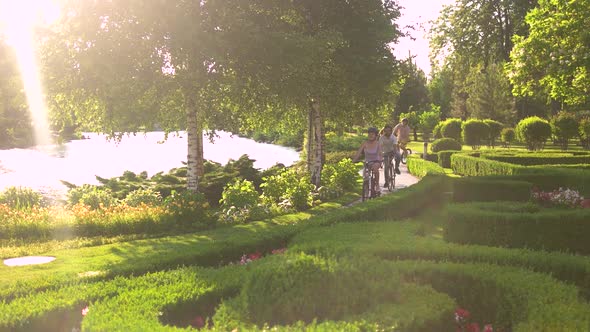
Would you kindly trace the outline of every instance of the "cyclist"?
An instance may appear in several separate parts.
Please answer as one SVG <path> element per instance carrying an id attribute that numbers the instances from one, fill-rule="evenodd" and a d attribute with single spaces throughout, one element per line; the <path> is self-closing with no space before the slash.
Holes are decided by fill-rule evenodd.
<path id="1" fill-rule="evenodd" d="M 367 129 L 368 139 L 364 142 L 362 144 L 353 159 L 356 163 L 364 152 L 365 159 L 365 163 L 369 163 L 369 167 L 371 167 L 375 175 L 374 180 L 375 182 L 371 184 L 375 195 L 380 195 L 379 182 L 379 169 L 381 165 L 383 158 L 381 150 L 381 146 L 378 140 L 378 131 L 376 127 L 371 127 Z"/>
<path id="2" fill-rule="evenodd" d="M 394 171 L 398 174 L 400 174 L 399 168 L 400 158 L 399 149 L 397 143 L 397 138 L 392 134 L 393 130 L 391 125 L 387 124 L 383 128 L 380 132 L 381 136 L 380 135 L 379 141 L 383 155 L 385 164 L 385 168 L 387 171 L 388 163 L 392 160 L 392 156 L 395 161 L 395 167 Z M 383 187 L 388 187 L 389 176 L 388 172 L 385 172 L 385 182 Z"/>
<path id="3" fill-rule="evenodd" d="M 402 118 L 399 124 L 396 125 L 393 129 L 393 133 L 397 138 L 398 144 L 401 149 L 405 150 L 407 144 L 409 143 L 410 139 L 410 135 L 411 129 L 409 125 L 409 120 L 406 118 Z M 396 169 L 398 168 L 397 166 Z"/>

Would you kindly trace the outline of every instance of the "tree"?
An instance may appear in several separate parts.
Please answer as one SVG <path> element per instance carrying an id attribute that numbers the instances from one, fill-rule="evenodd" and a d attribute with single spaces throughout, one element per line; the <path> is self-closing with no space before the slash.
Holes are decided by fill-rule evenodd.
<path id="1" fill-rule="evenodd" d="M 474 67 L 467 80 L 468 84 L 467 90 L 468 96 L 467 101 L 467 108 L 471 117 L 482 119 L 491 119 L 506 123 L 511 123 L 514 118 L 514 108 L 508 80 L 504 74 L 502 65 L 493 63 L 484 69 L 481 65 Z"/>
<path id="2" fill-rule="evenodd" d="M 453 74 L 451 68 L 445 66 L 441 69 L 436 69 L 433 71 L 432 78 L 428 83 L 428 87 L 430 98 L 432 103 L 440 107 L 441 118 L 444 119 L 450 117 L 453 91 Z"/>
<path id="3" fill-rule="evenodd" d="M 514 93 L 525 96 L 531 96 L 541 89 L 547 90 L 552 98 L 574 106 L 589 102 L 590 86 L 590 38 L 588 34 L 588 17 L 590 17 L 590 0 L 563 1 L 549 0 L 539 0 L 539 6 L 531 11 L 526 17 L 526 23 L 530 25 L 530 31 L 528 35 L 520 34 L 515 37 L 515 46 L 511 53 L 512 62 L 508 66 L 510 73 L 510 79 L 514 86 Z"/>
<path id="4" fill-rule="evenodd" d="M 402 68 L 403 85 L 398 98 L 395 108 L 395 114 L 399 116 L 403 113 L 408 113 L 413 111 L 419 113 L 423 112 L 429 105 L 429 95 L 427 85 L 426 87 L 427 81 L 424 72 L 411 62 L 411 58 L 409 58 L 402 64 Z"/>
<path id="5" fill-rule="evenodd" d="M 552 133 L 557 139 L 561 145 L 562 150 L 567 150 L 568 146 L 568 143 L 570 139 L 579 135 L 579 129 L 580 127 L 577 120 L 573 114 L 568 113 L 564 112 L 560 112 L 555 116 L 551 118 L 550 122 Z"/>

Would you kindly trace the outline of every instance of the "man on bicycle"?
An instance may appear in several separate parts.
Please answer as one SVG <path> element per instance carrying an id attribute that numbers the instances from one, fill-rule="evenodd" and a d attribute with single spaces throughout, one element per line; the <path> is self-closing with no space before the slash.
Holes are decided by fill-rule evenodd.
<path id="1" fill-rule="evenodd" d="M 393 133 L 397 138 L 398 144 L 400 149 L 405 150 L 406 146 L 410 140 L 410 135 L 411 129 L 409 126 L 409 120 L 406 118 L 402 118 L 399 124 L 396 125 L 393 129 Z M 399 163 L 396 159 L 396 173 L 399 174 Z"/>
<path id="2" fill-rule="evenodd" d="M 365 162 L 373 171 L 375 175 L 374 183 L 370 183 L 376 196 L 380 194 L 379 185 L 379 169 L 381 165 L 383 159 L 380 145 L 378 139 L 378 131 L 376 127 L 371 127 L 367 129 L 368 139 L 364 142 L 362 144 L 353 159 L 355 162 L 359 160 L 360 156 L 364 153 L 365 158 Z"/>
<path id="3" fill-rule="evenodd" d="M 384 159 L 384 169 L 387 170 L 392 160 L 395 159 L 395 173 L 400 174 L 398 166 L 400 158 L 398 145 L 397 142 L 397 138 L 392 134 L 393 130 L 391 125 L 387 124 L 381 131 L 379 141 L 383 155 Z M 383 187 L 388 187 L 389 177 L 389 173 L 384 171 L 385 177 L 385 182 Z"/>

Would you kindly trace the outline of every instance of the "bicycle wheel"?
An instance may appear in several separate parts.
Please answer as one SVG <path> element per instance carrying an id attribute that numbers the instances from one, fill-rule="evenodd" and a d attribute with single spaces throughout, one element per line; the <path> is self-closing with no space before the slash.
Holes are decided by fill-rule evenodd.
<path id="1" fill-rule="evenodd" d="M 395 181 L 396 175 L 394 171 L 393 170 L 393 166 L 391 162 L 390 164 L 387 171 L 388 173 L 388 181 L 387 186 L 389 191 L 391 192 L 394 190 L 395 186 Z"/>
<path id="2" fill-rule="evenodd" d="M 412 150 L 408 148 L 406 148 L 402 154 L 401 161 L 404 165 L 405 164 L 407 163 L 407 159 L 410 154 L 412 154 Z"/>

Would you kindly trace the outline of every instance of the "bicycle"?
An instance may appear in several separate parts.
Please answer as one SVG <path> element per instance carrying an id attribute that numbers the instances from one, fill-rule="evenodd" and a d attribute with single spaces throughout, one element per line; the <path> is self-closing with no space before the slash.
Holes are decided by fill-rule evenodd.
<path id="1" fill-rule="evenodd" d="M 380 194 L 380 192 L 376 190 L 379 184 L 375 183 L 376 177 L 375 173 L 372 166 L 376 162 L 380 161 L 369 161 L 364 163 L 363 176 L 362 200 L 363 202 L 368 199 L 378 197 Z"/>
<path id="2" fill-rule="evenodd" d="M 404 165 L 405 164 L 407 163 L 407 159 L 410 154 L 412 154 L 412 150 L 406 147 L 407 143 L 408 142 L 401 142 L 397 144 L 402 151 L 401 156 L 401 161 Z"/>
<path id="3" fill-rule="evenodd" d="M 385 183 L 386 184 L 389 191 L 391 192 L 395 189 L 396 174 L 394 170 L 394 159 L 395 153 L 389 153 L 384 156 L 385 157 L 384 162 L 384 175 L 386 180 Z"/>

